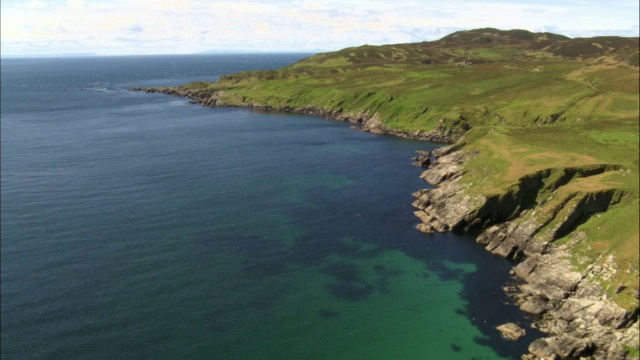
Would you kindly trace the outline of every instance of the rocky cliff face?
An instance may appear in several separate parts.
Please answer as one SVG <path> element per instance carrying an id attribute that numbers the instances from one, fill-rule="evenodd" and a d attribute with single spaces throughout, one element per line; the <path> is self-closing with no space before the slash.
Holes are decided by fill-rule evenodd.
<path id="1" fill-rule="evenodd" d="M 638 348 L 638 313 L 623 309 L 607 298 L 596 279 L 611 277 L 615 271 L 614 259 L 608 258 L 605 266 L 591 265 L 582 271 L 570 262 L 569 248 L 585 236 L 574 229 L 593 215 L 606 210 L 626 195 L 622 192 L 613 190 L 567 190 L 562 187 L 576 177 L 587 177 L 615 170 L 617 166 L 599 165 L 581 168 L 548 169 L 526 176 L 502 194 L 489 196 L 468 194 L 460 179 L 465 174 L 461 164 L 477 154 L 451 147 L 436 150 L 429 169 L 421 177 L 437 187 L 414 192 L 416 215 L 423 222 L 416 227 L 423 232 L 458 230 L 482 230 L 476 241 L 493 253 L 520 261 L 512 273 L 524 281 L 513 293 L 523 311 L 530 313 L 537 319 L 536 325 L 550 336 L 534 341 L 529 348 L 530 354 L 525 355 L 523 359 L 629 359 L 625 348 Z M 562 245 L 555 245 L 554 240 L 569 236 L 569 242 Z"/>

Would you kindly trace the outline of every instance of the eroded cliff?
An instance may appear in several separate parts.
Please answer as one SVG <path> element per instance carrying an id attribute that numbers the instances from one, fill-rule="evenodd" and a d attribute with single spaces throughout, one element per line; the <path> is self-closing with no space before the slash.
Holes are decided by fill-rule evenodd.
<path id="1" fill-rule="evenodd" d="M 585 240 L 586 234 L 578 230 L 580 225 L 620 202 L 629 195 L 623 191 L 603 186 L 596 186 L 587 179 L 615 171 L 625 171 L 620 166 L 605 164 L 540 170 L 521 178 L 504 192 L 487 195 L 468 191 L 469 184 L 464 181 L 465 163 L 478 153 L 451 146 L 434 150 L 428 170 L 421 177 L 436 187 L 414 193 L 415 215 L 423 222 L 416 227 L 425 233 L 462 230 L 478 230 L 477 242 L 493 253 L 520 261 L 511 273 L 525 282 L 512 292 L 522 310 L 535 316 L 537 326 L 549 336 L 533 342 L 524 358 L 565 359 L 577 358 L 596 359 L 631 359 L 633 351 L 638 345 L 638 307 L 626 309 L 609 299 L 602 283 L 612 280 L 618 270 L 611 255 L 591 258 L 578 256 L 572 248 Z M 614 291 L 624 290 L 622 286 Z"/>

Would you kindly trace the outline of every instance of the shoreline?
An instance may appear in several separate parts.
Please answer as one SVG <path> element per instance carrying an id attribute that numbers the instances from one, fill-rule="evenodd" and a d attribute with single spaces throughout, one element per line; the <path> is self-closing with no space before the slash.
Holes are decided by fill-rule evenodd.
<path id="1" fill-rule="evenodd" d="M 550 242 L 542 243 L 533 240 L 539 228 L 533 215 L 538 207 L 523 210 L 517 200 L 528 187 L 520 186 L 520 192 L 499 198 L 467 194 L 458 182 L 464 172 L 459 165 L 474 155 L 453 146 L 443 146 L 422 157 L 417 165 L 427 168 L 420 177 L 433 185 L 434 189 L 424 189 L 414 193 L 415 214 L 421 221 L 417 230 L 427 233 L 461 230 L 480 230 L 475 242 L 484 246 L 487 251 L 517 261 L 510 274 L 525 283 L 515 287 L 505 287 L 505 291 L 519 305 L 522 312 L 532 315 L 534 319 L 532 326 L 549 335 L 534 341 L 529 345 L 529 353 L 522 356 L 525 360 L 542 359 L 631 359 L 627 354 L 627 349 L 638 344 L 638 314 L 621 308 L 606 296 L 602 288 L 591 281 L 596 277 L 611 276 L 615 270 L 613 266 L 605 267 L 591 265 L 581 272 L 568 261 L 570 244 L 580 241 L 581 234 L 571 230 L 567 235 L 571 239 L 568 244 L 550 246 Z M 216 92 L 204 94 L 184 89 L 169 88 L 151 89 L 134 88 L 130 91 L 163 94 L 191 99 L 190 103 L 208 107 L 241 107 L 265 111 L 278 111 L 319 116 L 338 121 L 354 123 L 357 130 L 417 140 L 451 144 L 460 139 L 442 128 L 430 131 L 402 131 L 389 128 L 375 114 L 371 115 L 367 112 L 348 114 L 311 107 L 299 108 L 286 107 L 280 108 L 255 104 L 242 99 L 241 105 L 225 103 Z M 613 192 L 592 193 L 582 205 L 592 213 L 617 202 L 625 194 Z M 601 173 L 613 169 L 601 168 L 575 169 L 575 173 Z M 520 179 L 524 184 L 528 179 Z"/>
<path id="2" fill-rule="evenodd" d="M 526 186 L 519 186 L 519 193 L 488 196 L 467 194 L 459 180 L 464 172 L 460 165 L 476 154 L 450 146 L 434 149 L 433 162 L 420 177 L 436 187 L 414 192 L 416 215 L 424 222 L 418 226 L 418 230 L 428 233 L 456 230 L 480 230 L 475 240 L 489 252 L 517 261 L 510 274 L 525 283 L 504 289 L 519 304 L 520 310 L 533 316 L 534 321 L 532 325 L 549 336 L 532 341 L 528 349 L 530 353 L 522 357 L 527 360 L 540 359 L 631 359 L 626 350 L 638 345 L 638 314 L 620 307 L 607 297 L 604 291 L 595 280 L 600 277 L 611 277 L 616 270 L 611 257 L 606 266 L 592 265 L 581 271 L 570 262 L 570 247 L 581 240 L 584 235 L 574 230 L 567 235 L 570 239 L 568 243 L 560 245 L 550 245 L 551 241 L 542 243 L 535 237 L 545 224 L 539 220 L 545 213 L 535 214 L 541 205 L 522 211 L 522 193 L 528 191 Z M 588 193 L 581 204 L 574 209 L 575 214 L 595 213 L 618 201 L 625 194 L 608 191 Z M 605 166 L 575 170 L 574 174 L 581 172 L 586 176 L 610 170 Z M 569 214 L 557 230 L 577 218 Z"/>
<path id="3" fill-rule="evenodd" d="M 384 124 L 377 114 L 371 114 L 367 111 L 354 114 L 349 114 L 339 111 L 329 111 L 321 108 L 313 107 L 296 108 L 287 106 L 285 107 L 275 107 L 259 104 L 255 104 L 249 101 L 244 100 L 241 105 L 227 103 L 220 98 L 218 92 L 208 93 L 203 94 L 197 91 L 193 91 L 177 88 L 132 88 L 130 91 L 147 93 L 152 94 L 158 93 L 172 96 L 190 99 L 189 103 L 211 108 L 220 107 L 228 107 L 245 108 L 269 112 L 270 111 L 276 111 L 306 115 L 320 116 L 324 118 L 342 122 L 348 122 L 353 124 L 360 130 L 377 134 L 394 136 L 413 140 L 437 142 L 445 145 L 455 143 L 461 136 L 452 133 L 443 127 L 430 131 L 423 131 L 419 130 L 411 131 L 406 131 L 394 129 L 389 127 Z"/>

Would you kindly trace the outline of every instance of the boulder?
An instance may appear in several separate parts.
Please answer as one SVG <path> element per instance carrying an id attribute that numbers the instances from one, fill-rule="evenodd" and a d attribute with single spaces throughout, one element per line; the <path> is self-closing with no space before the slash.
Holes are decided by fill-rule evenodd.
<path id="1" fill-rule="evenodd" d="M 545 338 L 539 338 L 534 341 L 529 345 L 528 349 L 530 353 L 534 355 L 539 359 L 554 360 L 558 357 L 556 355 L 547 342 Z"/>
<path id="2" fill-rule="evenodd" d="M 550 348 L 553 349 L 554 353 L 558 355 L 562 358 L 575 358 L 585 354 L 592 350 L 592 344 L 586 342 L 585 340 L 576 338 L 569 335 L 554 336 L 556 337 L 547 338 L 546 341 Z"/>
<path id="3" fill-rule="evenodd" d="M 419 155 L 413 158 L 414 162 L 413 161 L 412 165 L 420 167 L 427 168 L 431 163 L 431 154 L 429 151 L 423 150 L 419 150 L 417 151 L 416 151 Z"/>
<path id="4" fill-rule="evenodd" d="M 535 296 L 528 297 L 526 301 L 520 305 L 520 309 L 525 312 L 536 315 L 539 315 L 553 308 L 553 306 L 548 302 L 548 298 L 542 295 L 537 295 Z"/>
<path id="5" fill-rule="evenodd" d="M 503 338 L 514 341 L 518 340 L 526 334 L 525 330 L 514 323 L 505 323 L 495 328 L 502 333 Z"/>

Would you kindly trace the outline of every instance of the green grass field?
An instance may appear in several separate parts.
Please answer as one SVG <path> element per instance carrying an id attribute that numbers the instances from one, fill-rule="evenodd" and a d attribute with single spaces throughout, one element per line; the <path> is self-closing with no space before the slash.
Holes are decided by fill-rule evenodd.
<path id="1" fill-rule="evenodd" d="M 616 278 L 602 282 L 610 296 L 627 308 L 639 307 L 632 293 L 638 290 L 639 256 L 638 251 L 640 182 L 639 177 L 639 108 L 638 38 L 603 37 L 588 39 L 572 39 L 549 33 L 532 33 L 520 30 L 479 29 L 455 33 L 435 42 L 349 48 L 331 53 L 319 54 L 278 70 L 239 73 L 225 76 L 215 83 L 198 82 L 182 86 L 203 97 L 214 95 L 226 105 L 249 106 L 268 106 L 278 109 L 312 108 L 352 115 L 366 113 L 370 116 L 376 115 L 388 127 L 404 131 L 446 129 L 463 136 L 459 143 L 466 149 L 479 151 L 479 155 L 464 165 L 467 171 L 462 180 L 468 184 L 468 191 L 483 194 L 502 194 L 524 176 L 546 169 L 553 169 L 552 174 L 566 168 L 611 165 L 617 169 L 595 176 L 576 177 L 551 193 L 541 192 L 536 200 L 541 209 L 558 208 L 560 217 L 576 199 L 594 192 L 611 190 L 624 195 L 617 203 L 587 219 L 569 234 L 555 241 L 565 243 L 579 233 L 583 240 L 573 248 L 576 266 L 602 262 L 612 254 L 618 269 Z M 615 292 L 622 284 L 626 290 Z"/>

